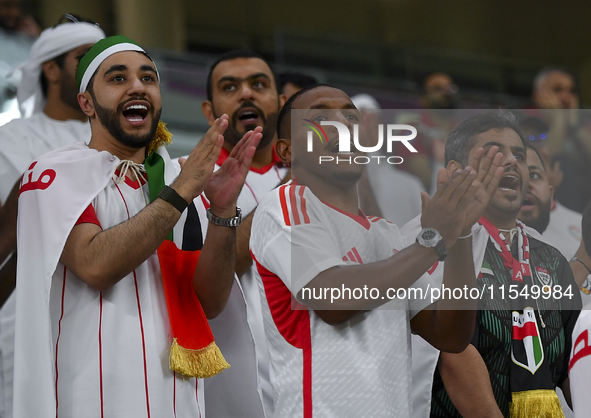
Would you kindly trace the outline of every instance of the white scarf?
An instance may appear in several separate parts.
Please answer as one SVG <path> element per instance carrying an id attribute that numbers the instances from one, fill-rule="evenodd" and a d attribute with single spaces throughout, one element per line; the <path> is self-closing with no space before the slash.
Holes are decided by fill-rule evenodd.
<path id="1" fill-rule="evenodd" d="M 82 213 L 108 184 L 121 161 L 106 151 L 99 152 L 89 148 L 83 143 L 77 143 L 44 155 L 25 172 L 21 186 L 17 231 L 18 254 L 16 299 L 14 401 L 14 417 L 55 418 L 56 408 L 54 367 L 55 361 L 49 309 L 51 282 L 67 238 Z M 179 175 L 162 145 L 157 151 L 165 161 L 164 181 L 169 184 Z M 186 210 L 176 226 L 174 235 L 182 239 L 182 229 L 186 214 Z M 32 393 L 35 399 L 31 401 Z"/>

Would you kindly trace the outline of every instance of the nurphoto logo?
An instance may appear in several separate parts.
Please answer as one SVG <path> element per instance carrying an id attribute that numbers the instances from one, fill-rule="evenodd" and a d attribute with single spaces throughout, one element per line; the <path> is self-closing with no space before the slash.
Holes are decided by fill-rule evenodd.
<path id="1" fill-rule="evenodd" d="M 335 121 L 323 120 L 318 123 L 308 119 L 303 119 L 304 125 L 310 129 L 307 133 L 307 152 L 313 152 L 315 134 L 319 139 L 321 144 L 328 144 L 328 138 L 323 126 L 331 126 L 337 129 L 338 135 L 338 152 L 337 156 L 319 156 L 319 163 L 334 161 L 338 164 L 341 163 L 368 164 L 372 161 L 379 163 L 383 161 L 389 164 L 401 164 L 403 161 L 402 157 L 387 155 L 393 153 L 394 143 L 400 143 L 406 147 L 410 153 L 417 153 L 417 151 L 409 141 L 417 137 L 417 129 L 411 125 L 405 124 L 378 124 L 377 133 L 378 133 L 377 144 L 370 146 L 362 145 L 359 136 L 359 124 L 353 124 L 353 133 L 351 134 L 350 129 L 343 123 Z M 359 155 L 352 157 L 354 153 L 351 149 L 352 145 L 358 151 L 362 153 L 379 153 L 379 155 Z M 386 146 L 386 156 L 381 150 L 385 142 Z"/>

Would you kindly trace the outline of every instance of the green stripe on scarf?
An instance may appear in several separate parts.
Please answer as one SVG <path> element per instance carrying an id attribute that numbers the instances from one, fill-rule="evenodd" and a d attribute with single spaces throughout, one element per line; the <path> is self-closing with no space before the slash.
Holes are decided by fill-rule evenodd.
<path id="1" fill-rule="evenodd" d="M 148 156 L 145 161 L 145 167 L 148 179 L 149 195 L 151 203 L 158 197 L 158 195 L 165 185 L 164 175 L 165 167 L 164 160 L 158 153 L 154 152 Z M 166 239 L 173 241 L 173 231 L 171 230 Z"/>

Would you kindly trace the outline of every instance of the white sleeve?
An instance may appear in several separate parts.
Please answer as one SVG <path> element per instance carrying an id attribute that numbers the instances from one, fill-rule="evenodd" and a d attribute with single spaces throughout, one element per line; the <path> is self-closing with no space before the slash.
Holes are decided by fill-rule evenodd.
<path id="1" fill-rule="evenodd" d="M 306 208 L 306 221 L 302 216 L 299 222 L 294 221 L 294 211 L 298 211 L 299 195 L 295 196 L 293 206 L 290 201 L 289 187 L 304 187 L 291 185 L 273 190 L 262 202 L 255 213 L 251 233 L 251 249 L 256 260 L 265 268 L 278 276 L 289 289 L 294 296 L 321 272 L 335 266 L 346 265 L 346 262 L 342 260 L 338 244 L 332 234 L 326 228 L 326 223 L 322 221 L 322 213 L 314 208 L 309 199 Z M 284 201 L 279 197 L 284 192 Z"/>
<path id="2" fill-rule="evenodd" d="M 572 337 L 572 345 L 570 357 L 569 369 L 570 384 L 574 416 L 577 418 L 588 417 L 589 413 L 588 408 L 588 389 L 591 382 L 591 339 L 588 332 L 591 331 L 591 311 L 588 310 L 591 306 L 587 305 L 581 312 L 574 329 Z"/>

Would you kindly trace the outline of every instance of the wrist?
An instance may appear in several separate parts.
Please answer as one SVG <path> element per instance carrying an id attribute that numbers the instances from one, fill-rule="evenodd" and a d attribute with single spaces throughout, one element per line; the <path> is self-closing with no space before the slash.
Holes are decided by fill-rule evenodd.
<path id="1" fill-rule="evenodd" d="M 193 201 L 193 199 L 197 196 L 194 196 L 188 188 L 183 186 L 183 184 L 178 182 L 178 180 L 174 182 L 173 182 L 170 186 L 176 193 L 186 201 L 189 202 Z"/>
<path id="2" fill-rule="evenodd" d="M 237 205 L 235 204 L 231 206 L 226 208 L 224 207 L 218 206 L 210 202 L 210 208 L 209 208 L 213 215 L 214 215 L 220 218 L 232 218 L 237 216 L 238 215 L 237 210 Z"/>

